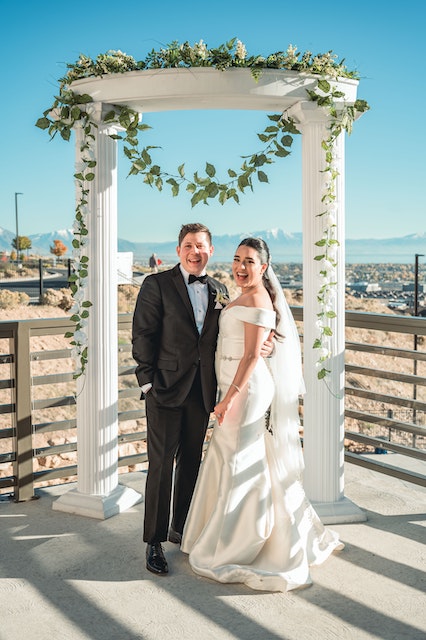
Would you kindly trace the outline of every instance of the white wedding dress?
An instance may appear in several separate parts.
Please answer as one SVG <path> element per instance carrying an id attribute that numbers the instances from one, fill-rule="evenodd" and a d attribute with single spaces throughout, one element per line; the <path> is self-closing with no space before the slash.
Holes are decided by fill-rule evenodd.
<path id="1" fill-rule="evenodd" d="M 191 567 L 198 574 L 225 583 L 243 583 L 254 589 L 276 591 L 285 591 L 310 584 L 309 564 L 320 564 L 337 548 L 343 548 L 335 533 L 325 528 L 305 495 L 301 480 L 303 462 L 300 444 L 298 415 L 286 425 L 287 435 L 274 433 L 274 424 L 270 425 L 267 416 L 275 391 L 275 384 L 268 359 L 259 358 L 248 383 L 236 397 L 221 426 L 216 423 L 200 472 L 186 523 L 181 547 L 183 552 L 188 553 Z M 220 395 L 224 395 L 233 379 L 244 349 L 244 323 L 252 323 L 265 328 L 265 339 L 275 324 L 275 311 L 232 305 L 221 313 L 216 359 L 216 370 Z M 285 447 L 285 456 L 279 455 L 280 447 Z"/>

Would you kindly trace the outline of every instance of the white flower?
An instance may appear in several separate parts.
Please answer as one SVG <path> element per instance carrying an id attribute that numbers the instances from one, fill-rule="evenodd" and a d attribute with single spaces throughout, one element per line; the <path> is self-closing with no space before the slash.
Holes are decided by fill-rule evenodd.
<path id="1" fill-rule="evenodd" d="M 87 336 L 85 332 L 81 330 L 79 330 L 74 333 L 74 340 L 80 345 L 86 345 L 88 340 Z"/>
<path id="2" fill-rule="evenodd" d="M 236 52 L 235 54 L 237 59 L 243 60 L 246 58 L 247 52 L 245 45 L 239 40 L 238 39 L 236 48 Z"/>
<path id="3" fill-rule="evenodd" d="M 216 291 L 216 296 L 214 302 L 223 306 L 226 306 L 229 302 L 229 298 L 225 293 L 221 291 Z"/>
<path id="4" fill-rule="evenodd" d="M 203 41 L 202 38 L 199 42 L 194 45 L 194 49 L 196 53 L 201 59 L 205 60 L 207 56 L 208 50 L 206 45 Z"/>

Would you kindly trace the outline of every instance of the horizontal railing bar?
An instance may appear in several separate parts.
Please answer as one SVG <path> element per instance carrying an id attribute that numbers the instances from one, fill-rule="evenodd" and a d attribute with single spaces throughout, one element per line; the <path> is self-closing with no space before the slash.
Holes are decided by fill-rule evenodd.
<path id="1" fill-rule="evenodd" d="M 370 312 L 345 311 L 345 323 L 346 327 L 350 327 L 362 329 L 370 329 L 378 331 L 402 333 L 416 335 L 426 335 L 426 318 L 413 316 L 382 314 L 378 314 Z"/>
<path id="2" fill-rule="evenodd" d="M 381 426 L 398 430 L 421 436 L 426 436 L 426 428 L 411 423 L 398 421 L 391 418 L 387 418 L 372 414 L 349 409 L 345 409 L 345 417 L 348 418 L 358 419 L 364 422 L 371 422 Z"/>
<path id="3" fill-rule="evenodd" d="M 130 411 L 126 411 L 120 412 L 118 414 L 118 421 L 120 422 L 137 419 L 141 419 L 146 417 L 145 412 L 144 410 L 128 410 Z"/>
<path id="4" fill-rule="evenodd" d="M 382 438 L 370 436 L 356 432 L 350 431 L 345 431 L 345 438 L 357 442 L 372 446 L 376 448 L 387 449 L 407 456 L 413 458 L 426 461 L 426 450 L 417 449 L 400 444 Z"/>
<path id="5" fill-rule="evenodd" d="M 362 398 L 369 399 L 379 402 L 401 406 L 403 406 L 409 409 L 415 409 L 421 411 L 426 411 L 426 403 L 421 401 L 403 397 L 398 397 L 385 394 L 382 394 L 350 386 L 345 386 L 345 392 L 347 396 L 354 396 Z"/>
<path id="6" fill-rule="evenodd" d="M 140 388 L 136 387 L 132 387 L 134 388 L 119 389 L 118 394 L 119 398 L 136 397 L 140 397 L 141 393 L 141 392 Z"/>
<path id="7" fill-rule="evenodd" d="M 1 405 L 0 406 L 0 414 L 7 414 L 14 413 L 15 411 L 15 404 L 3 404 Z"/>
<path id="8" fill-rule="evenodd" d="M 127 456 L 120 457 L 118 461 L 118 465 L 119 467 L 135 465 L 136 464 L 141 464 L 147 462 L 147 453 L 140 453 L 138 454 L 134 454 Z"/>
<path id="9" fill-rule="evenodd" d="M 346 341 L 345 346 L 347 350 L 372 353 L 382 355 L 389 357 L 396 357 L 414 359 L 412 360 L 426 361 L 426 352 L 422 351 L 417 351 L 413 349 L 399 349 L 392 347 L 380 346 L 363 343 L 361 343 Z"/>
<path id="10" fill-rule="evenodd" d="M 71 406 L 76 404 L 76 400 L 75 396 L 61 396 L 48 399 L 38 399 L 33 401 L 33 406 L 34 410 L 53 408 L 61 406 Z"/>
<path id="11" fill-rule="evenodd" d="M 34 482 L 49 479 L 59 479 L 76 476 L 78 468 L 76 464 L 71 466 L 63 467 L 59 467 L 51 469 L 45 469 L 34 472 Z"/>
<path id="12" fill-rule="evenodd" d="M 118 443 L 121 444 L 133 442 L 142 441 L 146 439 L 146 431 L 142 432 L 135 432 L 123 434 L 119 434 L 118 439 Z"/>
<path id="13" fill-rule="evenodd" d="M 71 419 L 67 420 L 51 422 L 39 423 L 33 424 L 33 428 L 35 433 L 43 433 L 57 431 L 67 430 L 76 428 L 76 419 Z"/>
<path id="14" fill-rule="evenodd" d="M 32 379 L 32 384 L 35 386 L 57 384 L 73 381 L 74 379 L 74 372 L 65 372 L 67 373 L 53 374 L 49 374 L 41 376 L 34 376 Z"/>
<path id="15" fill-rule="evenodd" d="M 14 358 L 13 354 L 3 354 L 1 355 L 0 356 L 0 364 L 10 364 L 14 362 Z"/>
<path id="16" fill-rule="evenodd" d="M 16 486 L 17 482 L 17 480 L 15 476 L 7 476 L 9 477 L 4 477 L 0 478 L 0 489 L 5 489 L 10 488 Z"/>
<path id="17" fill-rule="evenodd" d="M 0 463 L 10 463 L 15 461 L 16 459 L 16 453 L 14 452 L 7 452 L 9 453 L 4 453 L 0 454 Z"/>
<path id="18" fill-rule="evenodd" d="M 404 374 L 400 372 L 394 372 L 375 368 L 375 369 L 358 365 L 346 364 L 345 367 L 346 373 L 355 373 L 372 377 L 378 377 L 389 380 L 394 380 L 399 382 L 421 386 L 426 386 L 426 378 L 420 376 L 409 374 Z"/>
<path id="19" fill-rule="evenodd" d="M 67 349 L 43 351 L 32 352 L 30 357 L 32 361 L 38 361 L 62 359 L 71 358 L 71 348 Z"/>
<path id="20" fill-rule="evenodd" d="M 14 379 L 2 379 L 4 380 L 0 380 L 0 389 L 11 389 L 15 388 L 15 383 Z"/>
<path id="21" fill-rule="evenodd" d="M 9 428 L 1 429 L 0 432 L 0 440 L 3 439 L 14 437 L 16 435 L 15 428 L 13 427 L 7 427 Z"/>
<path id="22" fill-rule="evenodd" d="M 132 329 L 133 315 L 134 314 L 128 313 L 124 313 L 122 314 L 118 314 L 118 328 L 119 330 L 123 330 L 127 329 L 130 330 Z"/>
<path id="23" fill-rule="evenodd" d="M 426 476 L 408 470 L 404 470 L 398 467 L 380 462 L 380 461 L 368 459 L 361 455 L 346 451 L 344 457 L 346 461 L 393 477 L 405 481 L 425 487 L 426 487 Z"/>
<path id="24" fill-rule="evenodd" d="M 132 366 L 127 366 L 129 365 L 125 366 L 122 366 L 118 368 L 118 374 L 119 376 L 130 375 L 134 375 L 135 371 L 136 365 Z"/>
<path id="25" fill-rule="evenodd" d="M 54 445 L 46 447 L 38 448 L 33 450 L 34 457 L 41 457 L 45 456 L 58 455 L 62 453 L 75 452 L 77 451 L 77 443 L 75 442 L 73 443 L 67 443 L 60 445 Z"/>

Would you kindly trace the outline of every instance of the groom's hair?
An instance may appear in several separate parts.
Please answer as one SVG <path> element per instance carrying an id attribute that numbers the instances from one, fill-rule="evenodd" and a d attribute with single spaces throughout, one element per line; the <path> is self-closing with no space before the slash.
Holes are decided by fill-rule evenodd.
<path id="1" fill-rule="evenodd" d="M 212 243 L 212 236 L 210 231 L 207 226 L 201 223 L 189 223 L 182 225 L 179 235 L 178 240 L 179 247 L 182 244 L 183 240 L 187 234 L 192 233 L 205 232 L 208 237 L 210 246 Z"/>

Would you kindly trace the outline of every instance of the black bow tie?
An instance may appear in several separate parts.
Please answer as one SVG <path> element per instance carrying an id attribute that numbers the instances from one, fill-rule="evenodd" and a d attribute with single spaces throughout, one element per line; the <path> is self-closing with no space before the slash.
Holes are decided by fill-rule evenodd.
<path id="1" fill-rule="evenodd" d="M 203 284 L 205 284 L 207 280 L 207 275 L 204 275 L 196 276 L 190 273 L 188 281 L 190 285 L 192 282 L 198 281 Z"/>

